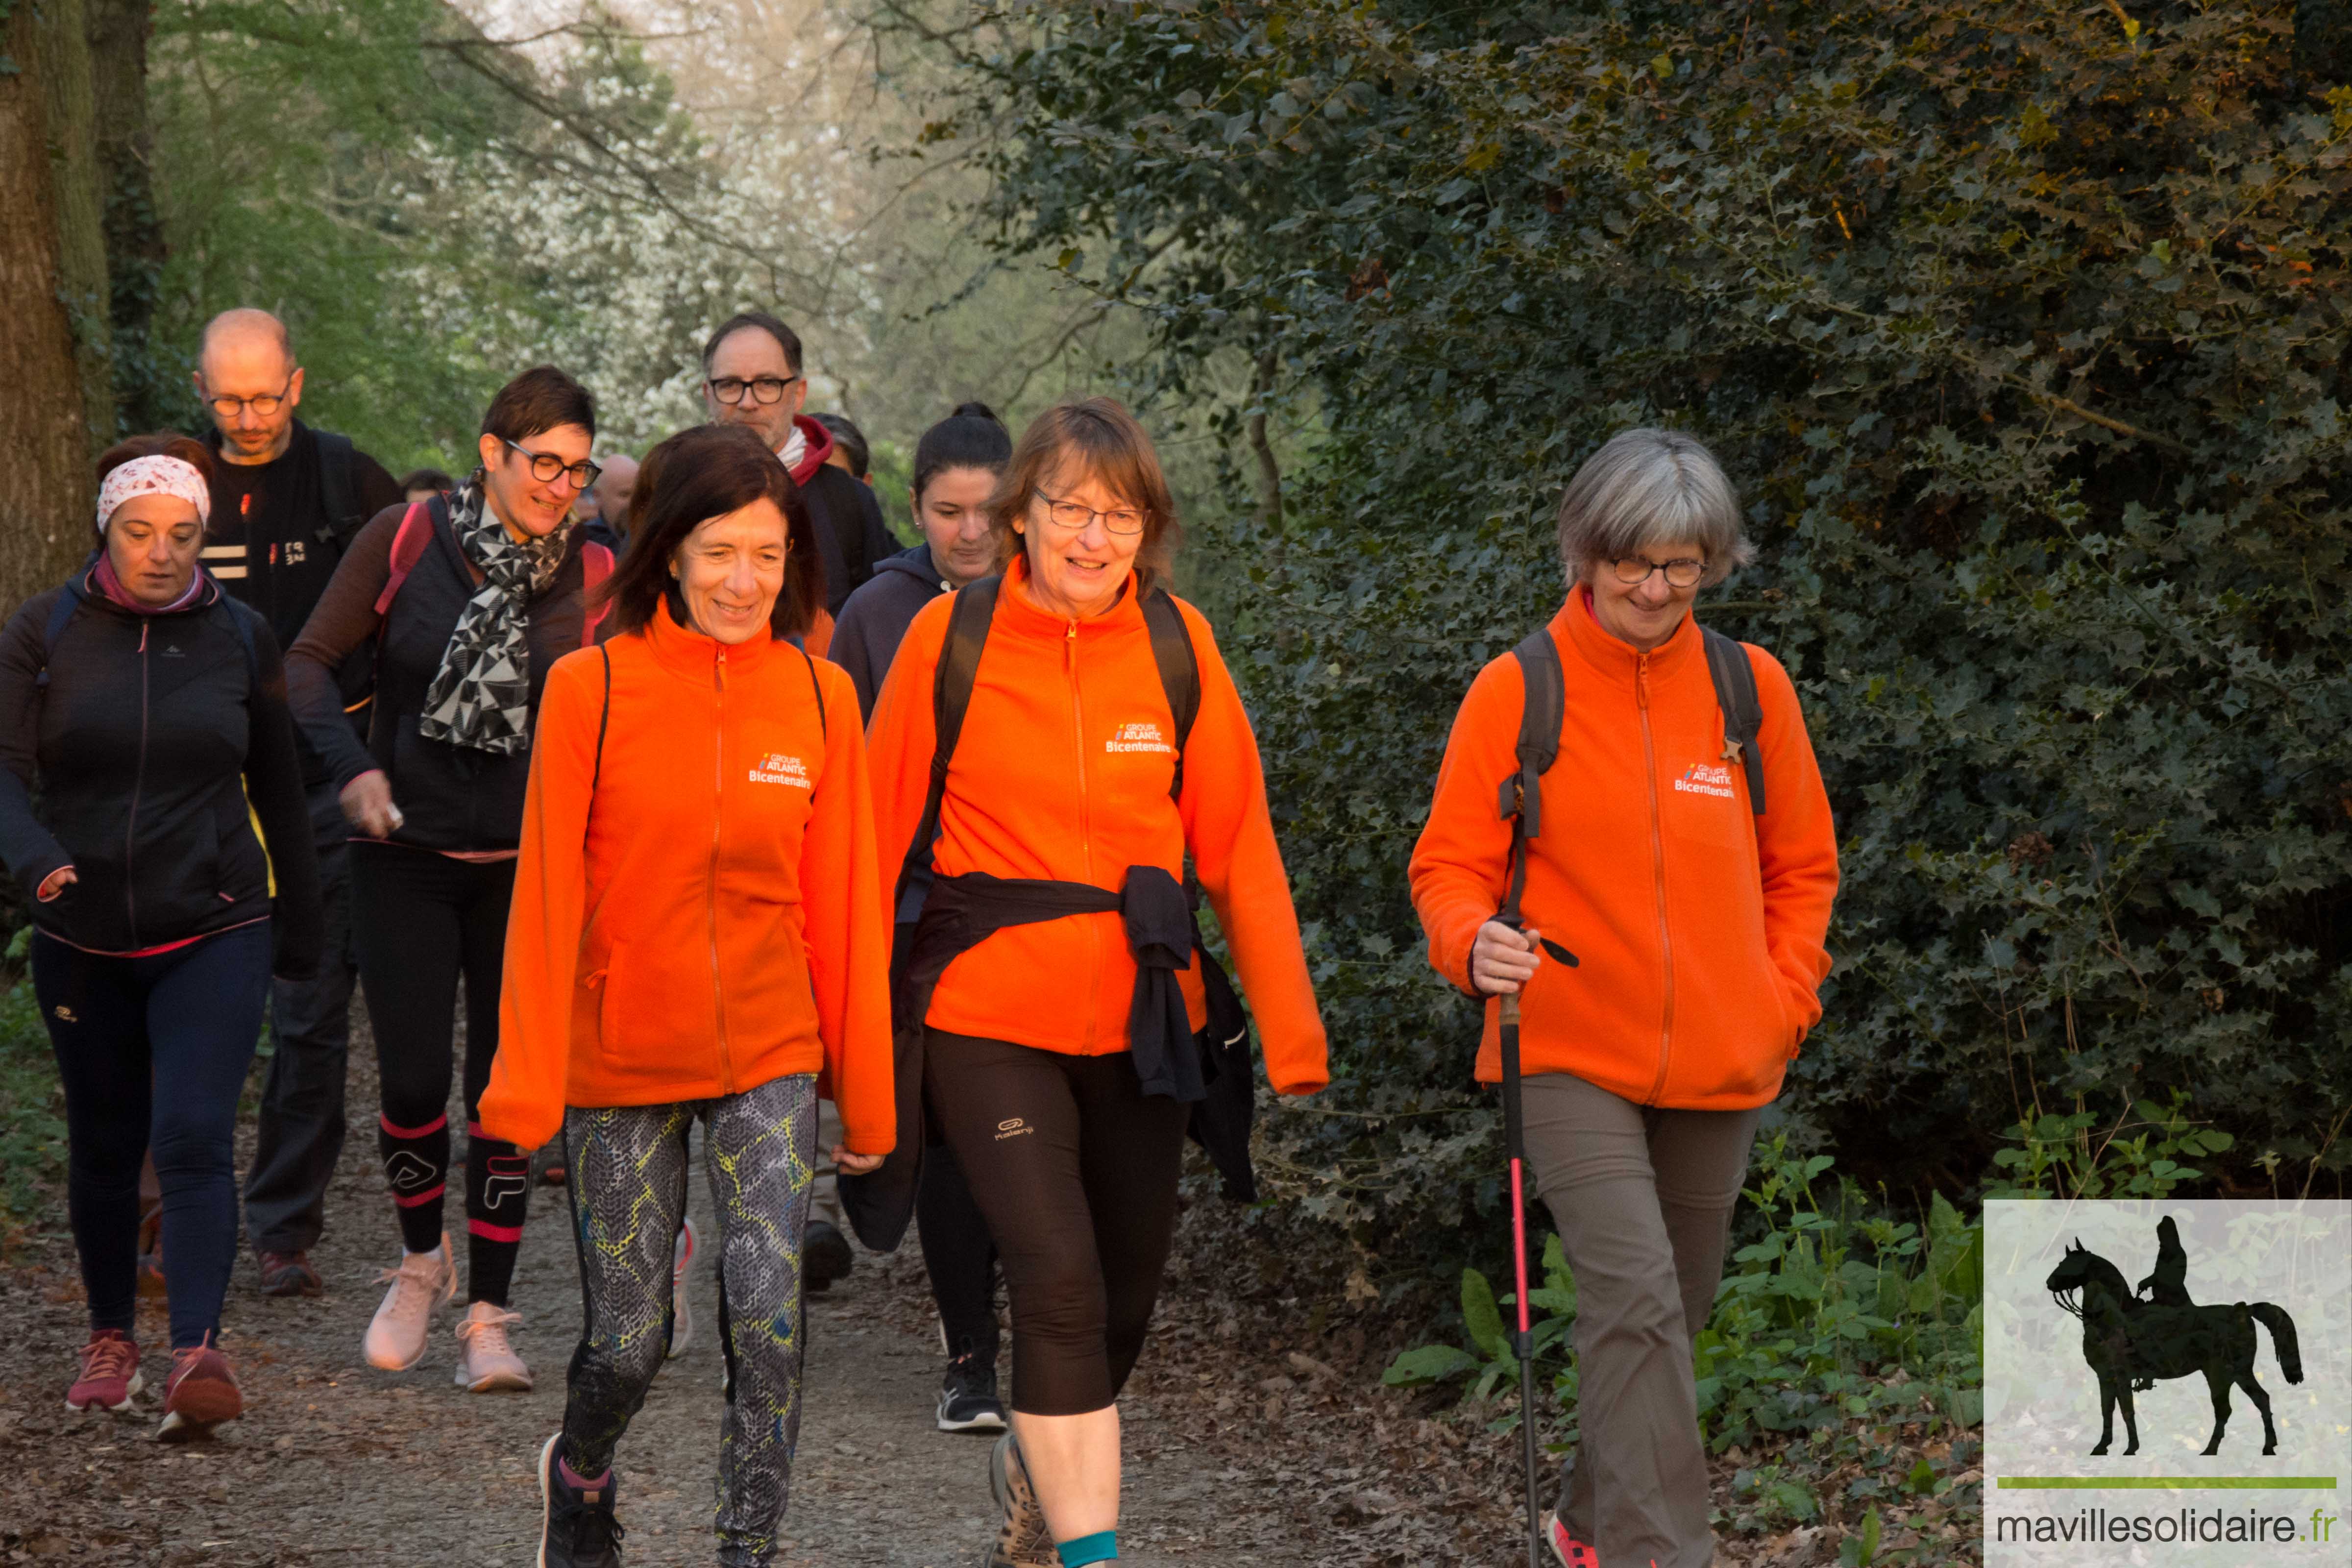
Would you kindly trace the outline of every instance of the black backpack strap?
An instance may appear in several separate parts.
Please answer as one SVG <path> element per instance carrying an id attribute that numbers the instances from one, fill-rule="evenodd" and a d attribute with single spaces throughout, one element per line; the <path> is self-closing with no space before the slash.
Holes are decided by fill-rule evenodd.
<path id="1" fill-rule="evenodd" d="M 340 556 L 367 521 L 362 510 L 354 477 L 355 446 L 348 437 L 315 429 L 310 432 L 319 461 L 322 500 L 327 521 L 315 533 L 321 542 L 334 546 Z"/>
<path id="2" fill-rule="evenodd" d="M 1142 605 L 1154 658 L 1175 725 L 1175 759 L 1170 789 L 1171 800 L 1181 798 L 1186 746 L 1200 708 L 1201 686 L 1197 655 L 1179 605 L 1164 589 L 1155 588 Z"/>
<path id="3" fill-rule="evenodd" d="M 80 573 L 67 583 L 54 604 L 45 625 L 42 646 L 42 667 L 36 679 L 36 687 L 46 688 L 49 682 L 48 666 L 65 629 L 81 605 L 85 596 L 80 586 Z"/>
<path id="4" fill-rule="evenodd" d="M 1742 644 L 1728 637 L 1702 626 L 1703 644 L 1723 722 L 1726 744 L 1721 758 L 1739 761 L 1744 767 L 1753 815 L 1761 816 L 1767 809 L 1763 761 L 1758 741 L 1763 717 L 1753 669 Z"/>
<path id="5" fill-rule="evenodd" d="M 963 586 L 953 597 L 946 637 L 935 671 L 933 699 L 935 742 L 925 806 L 901 867 L 895 922 L 908 925 L 919 918 L 932 880 L 932 854 L 949 769 L 970 700 L 1003 580 L 993 574 Z"/>
<path id="6" fill-rule="evenodd" d="M 601 643 L 598 647 L 603 664 L 604 694 L 592 777 L 592 799 L 601 781 L 601 762 L 609 720 L 612 678 L 609 647 Z"/>
<path id="7" fill-rule="evenodd" d="M 223 591 L 221 602 L 229 608 L 231 621 L 239 638 L 247 672 L 249 691 L 257 688 L 259 676 L 257 653 L 254 627 L 259 618 L 258 614 Z"/>
<path id="8" fill-rule="evenodd" d="M 1497 918 L 1516 929 L 1527 876 L 1527 842 L 1538 837 L 1541 829 L 1540 778 L 1557 760 L 1564 715 L 1564 678 L 1557 647 L 1547 626 L 1531 632 L 1512 651 L 1521 668 L 1525 690 L 1520 731 L 1515 752 L 1518 767 L 1503 780 L 1498 790 L 1498 815 L 1513 823 L 1510 869 L 1506 899 Z"/>

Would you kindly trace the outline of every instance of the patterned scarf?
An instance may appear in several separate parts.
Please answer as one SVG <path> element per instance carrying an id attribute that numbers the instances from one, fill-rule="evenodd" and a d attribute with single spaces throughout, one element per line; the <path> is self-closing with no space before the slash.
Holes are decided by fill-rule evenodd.
<path id="1" fill-rule="evenodd" d="M 527 637 L 529 599 L 550 584 L 564 558 L 573 523 L 569 520 L 547 536 L 518 544 L 483 501 L 478 476 L 450 496 L 451 526 L 467 557 L 485 573 L 485 581 L 465 606 L 425 696 L 418 727 L 421 737 L 503 755 L 521 754 L 530 742 L 530 659 Z"/>

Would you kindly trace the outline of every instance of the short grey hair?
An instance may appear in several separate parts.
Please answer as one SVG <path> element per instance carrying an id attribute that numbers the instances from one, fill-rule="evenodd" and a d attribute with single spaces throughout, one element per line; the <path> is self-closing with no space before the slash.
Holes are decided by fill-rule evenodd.
<path id="1" fill-rule="evenodd" d="M 1597 563 L 1639 554 L 1663 545 L 1689 542 L 1702 550 L 1707 565 L 1701 585 L 1709 587 L 1754 559 L 1755 549 L 1746 537 L 1735 490 L 1710 450 L 1697 438 L 1677 431 L 1643 427 L 1622 431 L 1606 443 L 1580 467 L 1567 487 L 1559 512 L 1558 539 L 1560 556 L 1572 582 L 1581 583 Z"/>

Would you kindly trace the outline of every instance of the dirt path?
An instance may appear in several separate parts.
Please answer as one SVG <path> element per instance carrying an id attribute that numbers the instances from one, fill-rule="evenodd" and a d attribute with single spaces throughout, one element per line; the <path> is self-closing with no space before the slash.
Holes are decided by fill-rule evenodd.
<path id="1" fill-rule="evenodd" d="M 373 1159 L 373 1069 L 354 1065 L 351 1134 L 317 1259 L 329 1289 L 318 1300 L 264 1300 L 245 1261 L 230 1290 L 223 1343 L 238 1365 L 249 1412 L 210 1445 L 173 1450 L 152 1442 L 167 1341 L 161 1301 L 143 1303 L 139 1334 L 151 1388 L 134 1415 L 77 1416 L 61 1401 L 85 1324 L 71 1247 L 60 1226 L 38 1234 L 0 1284 L 0 1563 L 78 1561 L 193 1568 L 326 1568 L 346 1564 L 462 1568 L 530 1563 L 537 1542 L 536 1452 L 561 1420 L 564 1366 L 579 1328 L 580 1300 L 562 1191 L 535 1191 L 514 1296 L 525 1322 L 517 1342 L 539 1380 L 530 1395 L 472 1396 L 451 1384 L 456 1345 L 445 1315 L 425 1363 L 408 1374 L 378 1373 L 361 1363 L 360 1339 L 398 1244 Z M 970 1568 L 993 1531 L 983 1439 L 939 1434 L 931 1424 L 940 1359 L 912 1242 L 893 1258 L 862 1256 L 854 1276 L 810 1302 L 805 1415 L 781 1562 L 793 1565 Z M 1195 1419 L 1215 1401 L 1165 1375 L 1143 1380 L 1125 1408 L 1129 1488 L 1122 1536 L 1135 1564 L 1304 1563 L 1304 1540 L 1278 1489 L 1250 1484 Z M 699 1266 L 689 1283 L 697 1333 L 659 1378 L 620 1452 L 621 1503 L 630 1566 L 707 1563 L 720 1394 L 713 1279 Z"/>

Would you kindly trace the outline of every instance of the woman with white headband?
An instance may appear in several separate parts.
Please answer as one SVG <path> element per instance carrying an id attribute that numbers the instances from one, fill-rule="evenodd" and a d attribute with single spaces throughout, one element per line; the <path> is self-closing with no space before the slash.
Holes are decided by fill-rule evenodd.
<path id="1" fill-rule="evenodd" d="M 91 1331 L 67 1401 L 74 1411 L 129 1410 L 143 1385 L 134 1326 L 140 1165 L 152 1144 L 171 1241 L 168 1279 L 171 1350 L 160 1437 L 184 1442 L 242 1414 L 241 1393 L 216 1340 L 238 1232 L 233 1145 L 236 1114 L 273 973 L 298 980 L 316 969 L 322 922 L 314 855 L 279 651 L 265 621 L 222 591 L 196 560 L 209 506 L 209 456 L 196 441 L 169 433 L 124 440 L 100 459 L 99 549 L 72 580 L 24 604 L 0 633 L 0 852 L 26 895 L 36 931 L 30 969 L 65 1086 L 69 1155 L 69 1215 L 88 1300 Z"/>

